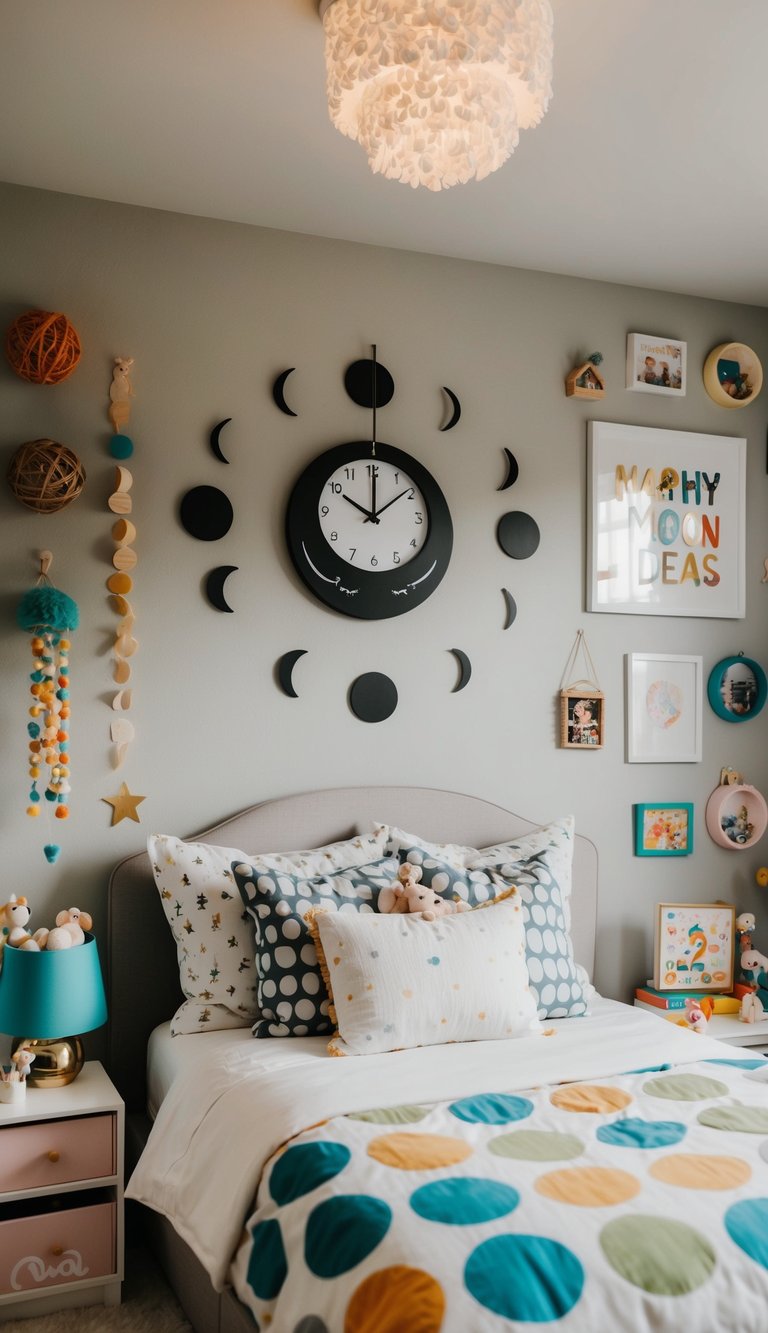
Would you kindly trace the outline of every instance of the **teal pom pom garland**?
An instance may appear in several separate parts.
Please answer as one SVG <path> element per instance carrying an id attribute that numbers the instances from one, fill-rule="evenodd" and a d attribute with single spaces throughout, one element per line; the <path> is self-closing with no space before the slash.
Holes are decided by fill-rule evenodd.
<path id="1" fill-rule="evenodd" d="M 69 639 L 64 636 L 79 625 L 79 610 L 73 599 L 50 584 L 47 573 L 52 558 L 50 552 L 40 552 L 40 575 L 37 585 L 25 594 L 17 610 L 17 620 L 20 627 L 32 635 L 33 670 L 30 674 L 30 694 L 32 699 L 27 727 L 29 751 L 29 775 L 32 781 L 26 814 L 36 818 L 47 804 L 55 806 L 55 817 L 62 820 L 68 817 L 70 784 L 69 726 L 70 706 Z M 43 849 L 47 861 L 54 864 L 61 850 L 58 844 L 48 842 Z M 45 781 L 44 803 L 38 790 L 38 781 Z"/>

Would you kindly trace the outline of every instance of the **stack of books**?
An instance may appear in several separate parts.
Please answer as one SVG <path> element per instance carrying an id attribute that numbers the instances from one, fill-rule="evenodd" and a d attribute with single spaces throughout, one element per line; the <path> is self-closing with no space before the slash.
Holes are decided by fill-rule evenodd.
<path id="1" fill-rule="evenodd" d="M 715 1014 L 739 1014 L 741 1005 L 741 998 L 749 988 L 737 984 L 731 994 L 713 994 L 709 991 L 696 990 L 674 991 L 663 991 L 655 988 L 649 981 L 646 985 L 636 988 L 635 995 L 636 1005 L 664 1015 L 681 1017 L 687 998 L 703 999 L 708 996 L 713 1002 Z"/>

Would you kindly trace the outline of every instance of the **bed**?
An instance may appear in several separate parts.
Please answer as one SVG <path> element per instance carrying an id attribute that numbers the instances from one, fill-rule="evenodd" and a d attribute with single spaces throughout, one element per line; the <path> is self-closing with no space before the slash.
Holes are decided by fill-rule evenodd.
<path id="1" fill-rule="evenodd" d="M 676 1329 L 685 1321 L 712 1333 L 764 1333 L 768 1294 L 768 1168 L 761 1148 L 768 1140 L 768 1097 L 762 1060 L 744 1060 L 712 1040 L 592 994 L 587 1016 L 548 1019 L 503 1040 L 456 1040 L 333 1060 L 321 1036 L 256 1041 L 247 1027 L 170 1037 L 168 1023 L 182 999 L 175 947 L 146 854 L 118 865 L 109 884 L 110 1072 L 129 1105 L 129 1159 L 140 1160 L 128 1192 L 142 1207 L 150 1239 L 192 1324 L 201 1333 L 275 1328 L 280 1333 L 480 1333 L 540 1326 L 580 1332 L 604 1326 L 639 1333 Z M 426 840 L 485 848 L 535 836 L 536 825 L 488 802 L 450 792 L 387 787 L 322 791 L 265 802 L 197 836 L 201 842 L 261 852 L 316 846 L 355 836 L 378 821 L 417 831 Z M 593 968 L 597 898 L 597 853 L 592 843 L 573 838 L 569 931 L 577 964 Z M 475 932 L 492 926 L 493 942 L 512 940 L 514 900 L 500 898 L 488 911 L 451 915 L 440 927 L 446 961 L 454 942 L 486 947 Z M 331 925 L 350 944 L 364 928 L 341 912 Z M 395 929 L 395 919 L 368 914 L 364 929 Z M 140 956 L 151 985 L 137 986 L 135 959 Z"/>

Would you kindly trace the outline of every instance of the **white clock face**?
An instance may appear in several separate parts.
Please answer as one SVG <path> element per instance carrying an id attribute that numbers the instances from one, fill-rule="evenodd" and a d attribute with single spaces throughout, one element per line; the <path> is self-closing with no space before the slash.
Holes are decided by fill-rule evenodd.
<path id="1" fill-rule="evenodd" d="M 341 559 L 358 569 L 386 571 L 407 563 L 415 557 L 426 541 L 429 526 L 427 509 L 422 493 L 405 472 L 390 463 L 373 458 L 360 458 L 340 467 L 332 473 L 322 489 L 318 507 L 320 526 L 326 541 Z"/>

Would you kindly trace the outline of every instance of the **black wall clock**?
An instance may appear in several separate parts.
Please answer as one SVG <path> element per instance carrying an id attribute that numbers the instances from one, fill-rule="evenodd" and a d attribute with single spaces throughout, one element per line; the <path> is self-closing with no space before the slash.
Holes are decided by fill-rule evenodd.
<path id="1" fill-rule="evenodd" d="M 286 533 L 289 552 L 300 577 L 312 593 L 326 605 L 346 615 L 364 619 L 383 619 L 407 612 L 425 601 L 435 590 L 449 566 L 453 539 L 452 521 L 445 497 L 431 474 L 412 456 L 385 443 L 367 441 L 338 445 L 317 456 L 299 477 L 290 496 L 286 514 Z"/>

